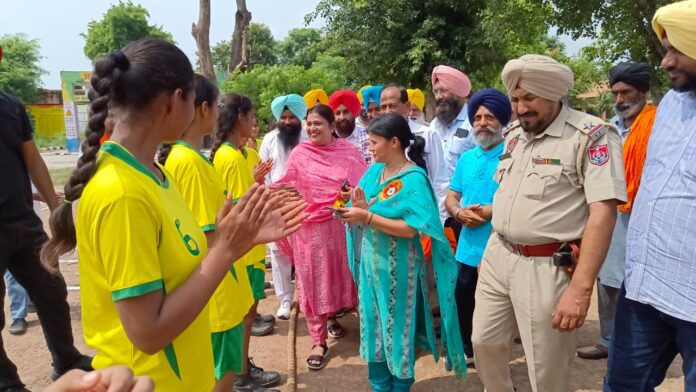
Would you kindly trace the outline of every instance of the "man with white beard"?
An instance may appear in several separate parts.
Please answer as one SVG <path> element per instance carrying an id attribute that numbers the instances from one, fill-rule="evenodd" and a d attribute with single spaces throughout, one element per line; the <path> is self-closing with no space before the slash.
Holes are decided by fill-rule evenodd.
<path id="1" fill-rule="evenodd" d="M 512 114 L 511 104 L 507 96 L 496 89 L 488 88 L 478 92 L 471 97 L 468 107 L 468 120 L 473 125 L 477 146 L 463 153 L 458 160 L 445 202 L 448 213 L 462 225 L 455 257 L 458 263 L 458 276 L 455 290 L 461 335 L 468 364 L 473 364 L 473 349 L 471 341 L 472 323 L 474 308 L 474 297 L 478 276 L 477 270 L 492 229 L 491 221 L 493 197 L 498 187 L 493 178 L 503 151 L 503 129 L 508 123 Z"/>

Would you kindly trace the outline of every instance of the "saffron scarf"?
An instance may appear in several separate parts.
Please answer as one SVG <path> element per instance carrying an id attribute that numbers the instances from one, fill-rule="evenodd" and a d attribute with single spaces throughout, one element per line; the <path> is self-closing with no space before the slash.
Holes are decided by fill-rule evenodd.
<path id="1" fill-rule="evenodd" d="M 624 143 L 623 150 L 623 154 L 627 195 L 627 200 L 625 204 L 618 206 L 619 211 L 626 213 L 631 211 L 632 205 L 638 191 L 640 183 L 642 171 L 645 161 L 648 143 L 655 118 L 657 107 L 650 105 L 646 105 L 636 119 L 632 125 Z"/>

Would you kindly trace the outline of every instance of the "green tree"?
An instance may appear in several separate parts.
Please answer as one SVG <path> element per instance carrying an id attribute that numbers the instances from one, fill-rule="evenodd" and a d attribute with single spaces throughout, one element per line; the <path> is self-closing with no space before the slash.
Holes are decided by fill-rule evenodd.
<path id="1" fill-rule="evenodd" d="M 348 62 L 349 78 L 364 83 L 375 83 L 393 81 L 416 87 L 428 87 L 432 67 L 440 64 L 448 64 L 464 71 L 471 77 L 474 87 L 478 88 L 498 83 L 503 65 L 511 57 L 540 50 L 539 41 L 548 31 L 551 9 L 548 5 L 532 0 L 429 0 L 406 2 L 398 0 L 321 0 L 314 11 L 305 18 L 307 23 L 319 18 L 327 22 L 326 44 L 331 52 L 346 58 Z"/>
<path id="2" fill-rule="evenodd" d="M 651 64 L 658 65 L 664 52 L 660 41 L 652 29 L 651 22 L 655 12 L 659 7 L 674 2 L 674 0 L 638 0 L 634 1 L 620 0 L 587 0 L 583 1 L 567 0 L 535 0 L 549 5 L 553 2 L 553 23 L 558 26 L 560 32 L 569 34 L 575 39 L 582 37 L 589 37 L 597 40 L 595 55 L 605 61 L 614 62 L 622 58 L 628 58 L 634 61 L 645 61 Z"/>
<path id="3" fill-rule="evenodd" d="M 249 40 L 250 66 L 259 65 L 275 65 L 277 62 L 277 57 L 275 51 L 276 42 L 270 30 L 265 24 L 257 23 L 251 23 L 249 30 Z M 214 45 L 211 49 L 212 53 L 213 64 L 216 70 L 227 70 L 228 65 L 232 48 L 230 40 L 223 40 Z"/>
<path id="4" fill-rule="evenodd" d="M 260 23 L 251 23 L 249 30 L 249 40 L 250 66 L 259 65 L 272 65 L 276 64 L 278 60 L 275 51 L 276 42 L 270 30 L 267 25 Z"/>
<path id="5" fill-rule="evenodd" d="M 148 21 L 149 13 L 143 6 L 127 1 L 119 0 L 118 4 L 111 6 L 103 16 L 101 21 L 91 20 L 88 25 L 87 34 L 80 34 L 85 40 L 84 52 L 87 57 L 92 60 L 121 48 L 131 41 L 148 37 L 158 38 L 174 42 L 171 34 L 163 30 L 162 26 L 150 25 Z"/>
<path id="6" fill-rule="evenodd" d="M 47 72 L 40 68 L 39 63 L 42 57 L 40 53 L 40 45 L 36 39 L 31 39 L 25 34 L 19 33 L 0 36 L 0 47 L 2 47 L 3 53 L 2 61 L 0 63 L 0 90 L 13 95 L 17 97 L 25 103 L 33 103 L 38 96 L 41 83 L 41 76 Z"/>
<path id="7" fill-rule="evenodd" d="M 308 68 L 314 63 L 323 49 L 322 35 L 319 30 L 311 28 L 296 28 L 289 31 L 288 36 L 277 44 L 276 51 L 278 58 L 280 64 L 297 65 Z"/>
<path id="8" fill-rule="evenodd" d="M 347 61 L 339 57 L 322 56 L 308 69 L 298 65 L 258 65 L 244 72 L 235 72 L 232 76 L 223 86 L 223 91 L 239 93 L 250 97 L 254 104 L 262 131 L 273 117 L 270 104 L 275 97 L 292 93 L 302 94 L 314 88 L 322 88 L 329 93 L 344 88 L 347 82 L 345 73 Z"/>

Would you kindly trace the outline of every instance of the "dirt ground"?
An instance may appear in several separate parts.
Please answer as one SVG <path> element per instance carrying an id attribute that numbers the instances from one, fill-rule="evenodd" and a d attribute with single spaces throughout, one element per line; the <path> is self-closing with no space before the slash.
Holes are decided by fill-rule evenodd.
<path id="1" fill-rule="evenodd" d="M 305 365 L 305 360 L 309 353 L 311 344 L 304 318 L 300 314 L 297 321 L 296 338 L 297 389 L 304 391 L 369 391 L 366 363 L 361 360 L 358 354 L 359 337 L 357 315 L 349 314 L 340 320 L 348 332 L 342 340 L 329 342 L 330 352 L 327 367 L 318 372 L 309 372 Z M 6 329 L 1 332 L 8 356 L 18 367 L 21 379 L 32 391 L 41 391 L 50 381 L 51 362 L 36 314 L 29 314 L 29 331 L 23 336 L 11 336 Z M 282 383 L 278 388 L 282 391 L 287 391 L 288 363 L 288 321 L 278 321 L 276 329 L 272 335 L 251 339 L 251 350 L 255 363 L 266 369 L 279 371 L 282 375 Z M 424 355 L 417 359 L 415 391 L 484 391 L 474 368 L 465 380 L 455 380 L 451 373 L 445 373 L 443 363 L 435 364 L 431 355 Z M 93 353 L 83 342 L 81 324 L 79 282 L 76 262 L 69 257 L 60 265 L 69 288 L 69 300 L 76 346 L 85 353 Z M 602 379 L 606 369 L 606 360 L 588 361 L 575 358 L 571 379 L 572 391 L 602 391 Z M 511 365 L 514 383 L 519 392 L 531 392 L 521 345 L 515 345 Z M 593 344 L 599 333 L 595 295 L 588 320 L 580 331 L 580 346 Z M 681 361 L 677 359 L 668 370 L 666 381 L 656 390 L 675 392 L 684 390 Z M 278 304 L 271 288 L 267 292 L 268 298 L 262 301 L 259 308 L 262 313 L 275 314 Z M 9 321 L 9 307 L 5 299 L 4 310 Z M 266 278 L 271 279 L 269 270 Z"/>

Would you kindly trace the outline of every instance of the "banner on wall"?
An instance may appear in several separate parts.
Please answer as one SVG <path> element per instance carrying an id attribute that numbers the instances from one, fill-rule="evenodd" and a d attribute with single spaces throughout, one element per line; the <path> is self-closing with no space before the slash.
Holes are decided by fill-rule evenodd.
<path id="1" fill-rule="evenodd" d="M 78 153 L 80 149 L 80 140 L 83 138 L 88 120 L 89 104 L 88 92 L 91 87 L 90 82 L 92 72 L 84 71 L 60 71 L 63 103 L 63 115 L 65 123 L 66 144 L 69 152 Z"/>

